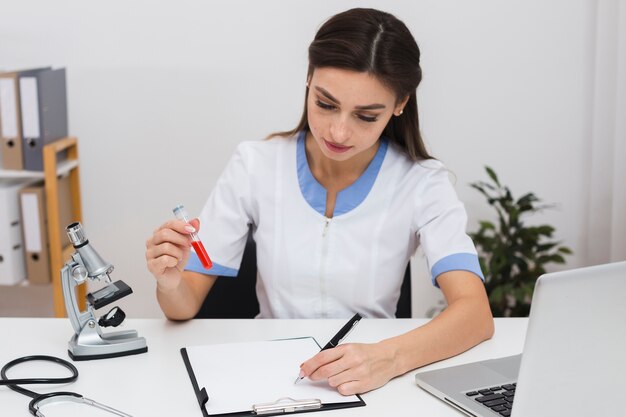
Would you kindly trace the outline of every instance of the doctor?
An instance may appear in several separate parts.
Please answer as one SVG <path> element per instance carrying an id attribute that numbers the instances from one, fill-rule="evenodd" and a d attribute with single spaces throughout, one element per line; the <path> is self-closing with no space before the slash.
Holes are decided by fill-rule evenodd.
<path id="1" fill-rule="evenodd" d="M 421 244 L 431 269 L 432 283 L 443 291 L 448 307 L 428 324 L 401 335 L 371 344 L 347 343 L 319 353 L 302 364 L 300 374 L 313 380 L 325 380 L 343 394 L 363 393 L 386 384 L 390 379 L 427 364 L 458 354 L 493 336 L 494 326 L 475 249 L 465 231 L 467 215 L 448 178 L 448 170 L 427 153 L 419 131 L 416 89 L 421 80 L 420 53 L 414 38 L 402 22 L 390 14 L 370 9 L 354 9 L 335 15 L 322 25 L 310 46 L 304 110 L 299 124 L 292 130 L 272 135 L 266 140 L 241 143 L 211 193 L 201 213 L 190 225 L 173 219 L 160 226 L 146 242 L 147 267 L 157 280 L 157 297 L 165 316 L 176 321 L 193 318 L 219 275 L 237 276 L 250 224 L 257 244 L 259 317 L 267 318 L 347 318 L 358 312 L 365 317 L 393 317 L 406 265 L 417 246 Z M 188 234 L 196 229 L 215 265 L 206 271 L 190 248 Z"/>

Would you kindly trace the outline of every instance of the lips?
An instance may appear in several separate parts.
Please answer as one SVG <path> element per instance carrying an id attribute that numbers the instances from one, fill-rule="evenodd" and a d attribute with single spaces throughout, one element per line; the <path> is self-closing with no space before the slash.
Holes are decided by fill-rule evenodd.
<path id="1" fill-rule="evenodd" d="M 352 148 L 349 146 L 344 146 L 336 144 L 334 144 L 326 140 L 324 140 L 324 142 L 328 149 L 329 149 L 334 152 L 338 153 L 342 153 L 347 151 Z"/>

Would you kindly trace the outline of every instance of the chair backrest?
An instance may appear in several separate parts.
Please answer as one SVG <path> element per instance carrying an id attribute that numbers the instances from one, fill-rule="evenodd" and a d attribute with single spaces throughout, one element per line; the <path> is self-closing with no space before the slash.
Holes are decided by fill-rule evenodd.
<path id="1" fill-rule="evenodd" d="M 219 276 L 208 294 L 195 318 L 254 318 L 259 312 L 259 306 L 256 291 L 257 268 L 256 263 L 256 245 L 251 233 L 249 233 L 238 274 L 236 277 Z"/>
<path id="2" fill-rule="evenodd" d="M 254 318 L 259 312 L 259 306 L 256 291 L 257 268 L 256 263 L 256 245 L 250 232 L 246 245 L 237 277 L 219 277 L 208 294 L 195 318 Z M 407 267 L 401 288 L 401 293 L 398 301 L 396 313 L 396 318 L 411 318 L 411 276 L 409 263 Z"/>
<path id="3" fill-rule="evenodd" d="M 396 312 L 395 314 L 396 318 L 412 318 L 412 309 L 411 286 L 411 266 L 410 261 L 407 265 L 400 292 L 400 296 L 398 300 Z"/>

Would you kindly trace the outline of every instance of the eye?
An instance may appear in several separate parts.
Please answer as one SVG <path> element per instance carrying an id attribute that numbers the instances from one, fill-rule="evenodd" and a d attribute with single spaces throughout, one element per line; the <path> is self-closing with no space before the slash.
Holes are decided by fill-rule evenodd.
<path id="1" fill-rule="evenodd" d="M 373 116 L 357 115 L 357 117 L 363 121 L 371 123 L 375 122 L 378 120 L 377 116 Z"/>
<path id="2" fill-rule="evenodd" d="M 325 110 L 332 110 L 336 109 L 336 106 L 324 102 L 318 99 L 315 102 L 317 106 Z"/>

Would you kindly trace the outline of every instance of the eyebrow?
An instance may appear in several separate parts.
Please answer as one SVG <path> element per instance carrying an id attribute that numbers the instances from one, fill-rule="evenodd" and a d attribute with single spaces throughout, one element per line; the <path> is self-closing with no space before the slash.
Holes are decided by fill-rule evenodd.
<path id="1" fill-rule="evenodd" d="M 361 110 L 368 110 L 383 109 L 387 107 L 383 104 L 376 103 L 374 104 L 355 106 L 356 109 Z M 323 95 L 330 100 L 337 104 L 340 104 L 339 100 L 332 96 L 328 91 L 321 87 L 317 86 L 313 87 Z"/>

